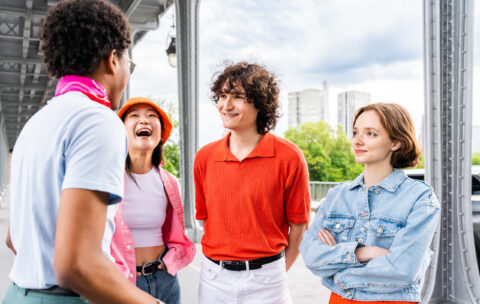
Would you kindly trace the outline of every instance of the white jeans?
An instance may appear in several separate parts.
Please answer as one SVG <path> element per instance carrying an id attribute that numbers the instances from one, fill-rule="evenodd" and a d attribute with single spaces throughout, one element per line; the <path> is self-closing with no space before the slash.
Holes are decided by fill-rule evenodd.
<path id="1" fill-rule="evenodd" d="M 234 303 L 243 304 L 292 304 L 288 285 L 285 262 L 285 258 L 263 265 L 260 269 L 240 271 L 231 271 L 223 268 L 203 256 L 200 278 L 199 293 L 199 304 L 213 304 L 217 303 L 226 304 Z"/>

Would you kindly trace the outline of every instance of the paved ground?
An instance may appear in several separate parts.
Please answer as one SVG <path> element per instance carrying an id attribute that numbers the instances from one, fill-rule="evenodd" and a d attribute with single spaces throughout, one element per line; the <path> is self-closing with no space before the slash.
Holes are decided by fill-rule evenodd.
<path id="1" fill-rule="evenodd" d="M 317 304 L 328 303 L 329 291 L 320 284 L 320 280 L 308 271 L 300 257 L 287 275 L 289 275 L 289 285 L 294 304 L 306 304 L 315 303 Z M 4 240 L 7 232 L 9 211 L 8 206 L 8 197 L 0 202 L 0 301 L 4 296 L 6 291 L 10 283 L 8 276 L 13 260 L 13 255 L 5 245 Z M 179 272 L 179 276 L 182 294 L 182 303 L 187 304 L 196 304 L 201 258 L 201 249 L 197 243 L 197 255 L 192 263 L 187 267 Z"/>

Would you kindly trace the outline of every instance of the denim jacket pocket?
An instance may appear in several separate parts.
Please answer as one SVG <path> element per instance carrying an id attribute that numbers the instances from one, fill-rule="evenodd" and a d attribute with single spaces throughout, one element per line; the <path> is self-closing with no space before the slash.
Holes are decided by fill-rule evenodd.
<path id="1" fill-rule="evenodd" d="M 370 222 L 366 226 L 368 230 L 368 236 L 370 240 L 374 239 L 373 240 L 372 244 L 386 249 L 389 249 L 392 243 L 394 238 L 397 233 L 403 226 L 396 222 L 383 219 L 379 218 L 372 218 Z"/>
<path id="2" fill-rule="evenodd" d="M 352 217 L 343 217 L 327 216 L 323 222 L 323 226 L 332 233 L 335 238 L 337 242 L 343 242 L 349 239 L 350 233 L 354 225 L 355 219 Z"/>

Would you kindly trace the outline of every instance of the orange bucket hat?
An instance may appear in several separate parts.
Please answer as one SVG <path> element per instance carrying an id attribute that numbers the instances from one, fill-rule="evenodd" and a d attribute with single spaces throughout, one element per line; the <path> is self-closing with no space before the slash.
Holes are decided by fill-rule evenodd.
<path id="1" fill-rule="evenodd" d="M 162 125 L 161 139 L 163 144 L 166 142 L 170 135 L 172 129 L 172 125 L 167 115 L 155 102 L 148 98 L 144 97 L 134 97 L 127 100 L 126 102 L 118 112 L 117 114 L 122 120 L 122 116 L 128 111 L 128 109 L 135 105 L 140 104 L 144 104 L 152 106 L 156 110 L 160 116 L 161 121 Z"/>

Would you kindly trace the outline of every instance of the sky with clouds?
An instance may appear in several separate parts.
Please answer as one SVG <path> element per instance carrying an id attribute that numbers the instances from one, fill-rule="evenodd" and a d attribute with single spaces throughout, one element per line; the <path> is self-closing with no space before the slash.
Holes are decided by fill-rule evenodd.
<path id="1" fill-rule="evenodd" d="M 418 130 L 424 110 L 423 61 L 423 1 L 413 0 L 321 0 L 288 1 L 284 0 L 201 0 L 199 15 L 199 58 L 200 146 L 220 138 L 225 132 L 215 108 L 209 98 L 209 86 L 212 81 L 212 75 L 222 69 L 224 60 L 238 61 L 243 60 L 255 62 L 265 66 L 276 74 L 280 84 L 280 101 L 282 105 L 282 116 L 274 133 L 282 136 L 288 127 L 287 92 L 311 88 L 321 88 L 324 80 L 329 81 L 329 124 L 336 125 L 336 113 L 337 93 L 348 90 L 358 90 L 370 93 L 372 102 L 393 102 L 401 104 L 412 114 Z M 173 103 L 177 103 L 177 71 L 168 65 L 165 50 L 168 45 L 167 37 L 173 18 L 172 8 L 160 21 L 159 29 L 148 33 L 133 49 L 133 59 L 138 65 L 131 79 L 130 96 L 147 96 Z M 480 124 L 479 104 L 474 102 L 474 124 Z M 480 64 L 475 64 L 474 84 L 480 81 Z M 476 41 L 475 54 L 476 62 L 480 62 L 480 43 Z M 474 101 L 480 96 L 480 90 L 474 90 Z M 477 5 L 476 16 L 480 19 L 480 9 Z M 476 32 L 480 34 L 479 27 L 477 21 Z"/>

